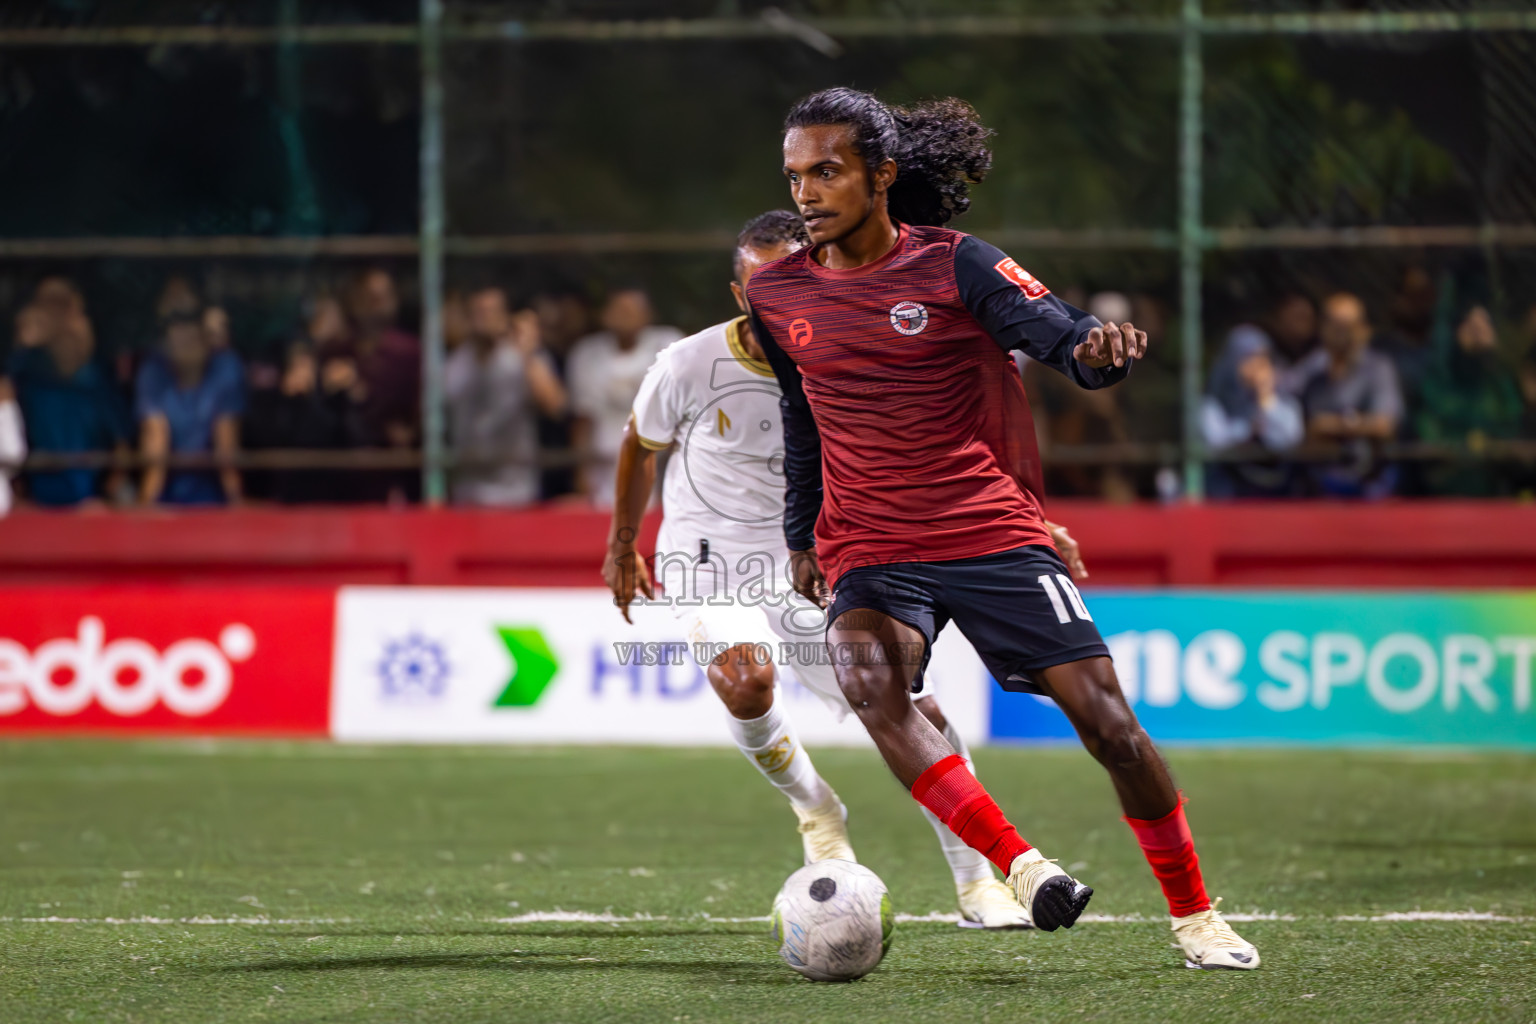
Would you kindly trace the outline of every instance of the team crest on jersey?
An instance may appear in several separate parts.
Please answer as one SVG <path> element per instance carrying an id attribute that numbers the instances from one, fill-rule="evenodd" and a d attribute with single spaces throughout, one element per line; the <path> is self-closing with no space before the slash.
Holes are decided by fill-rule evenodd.
<path id="1" fill-rule="evenodd" d="M 910 336 L 919 333 L 926 327 L 929 317 L 928 312 L 924 306 L 912 301 L 902 301 L 892 308 L 889 316 L 891 325 L 901 334 Z"/>
<path id="2" fill-rule="evenodd" d="M 1013 258 L 1006 258 L 995 265 L 994 269 L 1007 280 L 1019 287 L 1030 300 L 1038 299 L 1049 293 L 1049 289 L 1020 265 Z"/>

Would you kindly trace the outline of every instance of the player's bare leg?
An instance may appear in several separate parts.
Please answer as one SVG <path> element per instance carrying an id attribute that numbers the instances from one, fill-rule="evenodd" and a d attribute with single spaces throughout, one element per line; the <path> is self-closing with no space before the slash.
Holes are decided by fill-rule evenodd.
<path id="1" fill-rule="evenodd" d="M 1179 796 L 1165 762 L 1125 701 L 1109 658 L 1098 657 L 1054 666 L 1033 673 L 1036 680 L 1044 685 L 1078 733 L 1087 750 L 1107 769 L 1127 817 L 1145 820 L 1159 819 L 1175 809 Z"/>
<path id="2" fill-rule="evenodd" d="M 705 668 L 709 682 L 730 713 L 729 726 L 738 747 L 763 777 L 785 794 L 798 817 L 806 863 L 829 859 L 856 860 L 846 829 L 847 809 L 817 772 L 790 719 L 775 701 L 775 666 L 762 656 L 760 645 L 742 643 L 725 651 Z"/>
<path id="3" fill-rule="evenodd" d="M 909 686 L 920 665 L 924 638 L 919 631 L 881 612 L 859 608 L 844 613 L 829 628 L 827 638 L 840 687 L 898 780 L 909 789 L 934 763 L 957 753 L 943 735 L 913 704 Z"/>
<path id="4" fill-rule="evenodd" d="M 878 747 L 888 766 L 917 800 L 963 840 L 1009 875 L 1009 884 L 1037 927 L 1047 931 L 1074 924 L 1093 891 L 1072 879 L 1024 841 L 949 742 L 910 699 L 910 683 L 921 664 L 924 639 L 919 631 L 879 611 L 853 608 L 839 615 L 828 630 L 828 639 L 841 690 Z"/>
<path id="5" fill-rule="evenodd" d="M 1087 749 L 1108 771 L 1126 818 L 1167 898 L 1175 934 L 1191 967 L 1241 969 L 1255 969 L 1260 963 L 1256 949 L 1237 935 L 1222 919 L 1207 895 L 1180 796 L 1165 762 L 1125 701 L 1109 657 L 1096 657 L 1049 667 L 1033 674 L 1069 719 Z"/>
<path id="6" fill-rule="evenodd" d="M 940 845 L 955 882 L 962 927 L 998 930 L 1033 927 L 1028 913 L 1021 905 L 1012 889 L 995 877 L 992 866 L 985 857 L 968 845 L 927 807 L 921 807 L 922 813 L 939 838 Z M 917 699 L 914 704 L 922 714 L 943 736 L 974 774 L 975 767 L 963 738 L 944 715 L 936 699 L 929 696 Z"/>

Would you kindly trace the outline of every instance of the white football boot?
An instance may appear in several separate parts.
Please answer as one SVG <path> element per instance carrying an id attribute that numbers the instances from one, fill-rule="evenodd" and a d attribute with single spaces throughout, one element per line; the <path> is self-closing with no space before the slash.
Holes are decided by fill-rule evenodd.
<path id="1" fill-rule="evenodd" d="M 961 918 L 959 927 L 995 930 L 1034 928 L 1029 913 L 1019 902 L 1013 890 L 1006 884 L 993 878 L 956 885 Z"/>
<path id="2" fill-rule="evenodd" d="M 1172 917 L 1172 930 L 1186 957 L 1186 967 L 1200 969 L 1252 970 L 1260 966 L 1260 957 L 1255 947 L 1240 937 L 1223 919 L 1217 909 L 1221 901 L 1219 896 L 1208 910 L 1182 917 Z"/>
<path id="3" fill-rule="evenodd" d="M 1046 860 L 1038 850 L 1030 849 L 1013 860 L 1007 880 L 1022 907 L 1028 910 L 1034 927 L 1046 931 L 1053 931 L 1061 927 L 1071 927 L 1084 910 L 1093 893 L 1091 888 L 1074 879 L 1052 861 Z"/>
<path id="4" fill-rule="evenodd" d="M 808 809 L 793 808 L 800 821 L 798 829 L 802 836 L 806 864 L 833 859 L 857 862 L 846 828 L 847 810 L 836 794 L 829 789 L 827 798 L 818 806 Z"/>

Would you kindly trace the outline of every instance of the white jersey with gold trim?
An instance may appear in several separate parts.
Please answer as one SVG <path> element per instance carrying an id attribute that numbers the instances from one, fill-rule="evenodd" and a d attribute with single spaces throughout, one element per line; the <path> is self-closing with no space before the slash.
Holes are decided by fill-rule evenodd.
<path id="1" fill-rule="evenodd" d="M 667 466 L 663 489 L 664 519 L 657 545 L 658 555 L 698 555 L 703 543 L 711 551 L 738 556 L 760 552 L 778 556 L 783 550 L 783 444 L 779 405 L 780 387 L 769 366 L 750 357 L 741 340 L 745 317 L 705 329 L 664 349 L 650 366 L 632 406 L 636 430 L 643 445 L 658 450 L 675 446 Z"/>

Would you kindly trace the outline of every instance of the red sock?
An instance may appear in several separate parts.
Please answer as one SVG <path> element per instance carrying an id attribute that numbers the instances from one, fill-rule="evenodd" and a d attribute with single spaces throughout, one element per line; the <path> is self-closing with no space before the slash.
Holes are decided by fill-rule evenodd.
<path id="1" fill-rule="evenodd" d="M 1007 874 L 1015 857 L 1031 849 L 969 769 L 961 755 L 954 753 L 926 769 L 912 786 L 912 796 L 935 815 L 970 847 L 980 852 Z"/>
<path id="2" fill-rule="evenodd" d="M 1159 881 L 1173 916 L 1180 917 L 1209 909 L 1211 904 L 1206 892 L 1191 834 L 1183 809 L 1184 797 L 1180 794 L 1178 803 L 1173 811 L 1161 818 L 1153 820 L 1124 818 L 1132 829 L 1154 874 Z"/>

